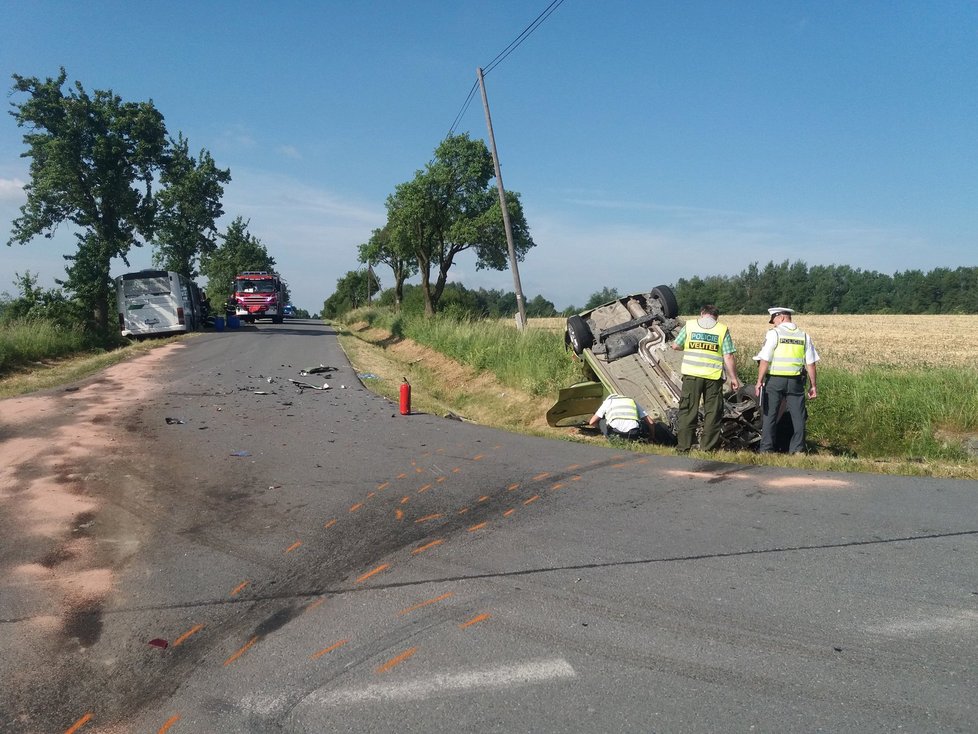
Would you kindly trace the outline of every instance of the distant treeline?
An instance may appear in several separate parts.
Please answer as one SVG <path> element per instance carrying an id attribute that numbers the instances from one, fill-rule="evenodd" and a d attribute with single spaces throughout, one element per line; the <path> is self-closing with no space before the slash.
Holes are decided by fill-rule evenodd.
<path id="1" fill-rule="evenodd" d="M 978 313 L 978 267 L 938 268 L 925 273 L 919 270 L 910 270 L 889 275 L 873 271 L 866 271 L 843 265 L 809 266 L 799 261 L 790 264 L 787 260 L 779 264 L 770 261 L 763 269 L 754 263 L 737 275 L 698 277 L 679 279 L 674 288 L 681 314 L 695 314 L 703 304 L 712 303 L 723 313 L 762 313 L 771 306 L 785 306 L 801 312 L 819 314 L 949 314 Z"/>

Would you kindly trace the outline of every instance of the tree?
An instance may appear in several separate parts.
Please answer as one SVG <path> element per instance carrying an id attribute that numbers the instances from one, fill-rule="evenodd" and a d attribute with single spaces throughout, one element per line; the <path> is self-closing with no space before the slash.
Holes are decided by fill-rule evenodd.
<path id="1" fill-rule="evenodd" d="M 406 242 L 404 230 L 394 230 L 389 224 L 374 230 L 369 241 L 359 246 L 359 261 L 369 265 L 377 263 L 389 266 L 393 272 L 394 280 L 393 290 L 395 310 L 400 310 L 403 300 L 403 289 L 405 281 L 418 272 L 418 264 Z"/>
<path id="2" fill-rule="evenodd" d="M 78 81 L 66 94 L 62 89 L 67 77 L 63 66 L 57 79 L 15 76 L 13 91 L 30 95 L 11 112 L 19 127 L 29 128 L 23 139 L 29 150 L 22 156 L 31 158 L 30 181 L 26 187 L 27 201 L 20 209 L 21 216 L 14 220 L 10 243 L 24 244 L 40 234 L 50 239 L 59 225 L 67 221 L 79 228 L 77 254 L 64 256 L 70 261 L 64 286 L 78 296 L 101 330 L 107 330 L 111 288 L 110 269 L 112 260 L 118 256 L 128 265 L 127 255 L 132 245 L 142 245 L 135 237 L 151 238 L 156 214 L 151 182 L 166 163 L 166 131 L 163 118 L 151 102 L 127 103 L 110 91 L 97 90 L 90 96 Z"/>
<path id="3" fill-rule="evenodd" d="M 380 284 L 374 273 L 365 269 L 350 271 L 337 280 L 336 289 L 324 302 L 322 313 L 323 318 L 334 318 L 346 312 L 366 304 L 368 297 L 368 287 L 370 297 L 380 291 Z"/>
<path id="4" fill-rule="evenodd" d="M 491 156 L 484 142 L 470 139 L 467 134 L 449 136 L 436 148 L 434 159 L 409 182 L 399 185 L 387 200 L 388 218 L 392 238 L 412 252 L 417 261 L 427 314 L 434 314 L 456 256 L 467 249 L 475 252 L 477 269 L 504 270 L 508 264 L 508 251 L 498 197 L 489 184 L 494 174 Z M 517 260 L 521 260 L 533 245 L 518 193 L 507 191 L 507 201 Z M 436 279 L 432 284 L 432 270 Z"/>
<path id="5" fill-rule="evenodd" d="M 262 242 L 247 230 L 249 222 L 239 216 L 229 224 L 224 234 L 217 234 L 222 244 L 202 258 L 201 271 L 208 279 L 206 290 L 208 297 L 212 304 L 224 303 L 227 299 L 236 274 L 245 271 L 274 271 L 275 261 L 270 255 Z"/>
<path id="6" fill-rule="evenodd" d="M 179 134 L 177 140 L 171 140 L 169 158 L 160 178 L 162 189 L 157 193 L 158 223 L 155 239 L 154 264 L 163 269 L 175 271 L 191 279 L 197 276 L 197 262 L 211 254 L 215 248 L 216 222 L 224 213 L 221 201 L 224 193 L 224 185 L 231 179 L 229 169 L 218 169 L 208 150 L 202 149 L 196 158 L 190 155 L 188 140 Z"/>
<path id="7" fill-rule="evenodd" d="M 619 298 L 619 294 L 617 289 L 604 286 L 602 289 L 591 294 L 583 309 L 586 311 Z"/>

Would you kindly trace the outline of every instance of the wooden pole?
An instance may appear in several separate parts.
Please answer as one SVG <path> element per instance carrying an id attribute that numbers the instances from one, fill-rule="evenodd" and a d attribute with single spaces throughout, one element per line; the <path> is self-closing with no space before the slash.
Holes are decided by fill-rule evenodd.
<path id="1" fill-rule="evenodd" d="M 483 71 L 481 67 L 476 70 L 484 107 L 493 162 L 505 232 L 518 309 L 517 325 L 520 331 L 523 331 L 526 325 L 526 316 L 525 301 L 521 286 L 507 203 L 493 131 L 491 118 L 484 81 Z"/>

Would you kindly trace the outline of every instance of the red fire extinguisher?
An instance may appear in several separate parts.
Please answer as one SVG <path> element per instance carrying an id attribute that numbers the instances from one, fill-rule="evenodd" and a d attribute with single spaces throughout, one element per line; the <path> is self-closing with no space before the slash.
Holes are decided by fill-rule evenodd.
<path id="1" fill-rule="evenodd" d="M 400 413 L 403 415 L 409 415 L 411 411 L 411 386 L 406 378 L 402 378 L 402 382 L 400 386 Z"/>

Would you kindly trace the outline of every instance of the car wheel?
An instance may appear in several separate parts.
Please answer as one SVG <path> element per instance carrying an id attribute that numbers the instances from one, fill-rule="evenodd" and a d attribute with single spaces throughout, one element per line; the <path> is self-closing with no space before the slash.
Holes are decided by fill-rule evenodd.
<path id="1" fill-rule="evenodd" d="M 594 342 L 592 333 L 585 320 L 580 315 L 575 315 L 568 318 L 567 323 L 567 331 L 569 340 L 575 354 L 580 355 L 585 349 L 590 347 Z"/>
<path id="2" fill-rule="evenodd" d="M 676 318 L 679 314 L 678 303 L 675 294 L 669 286 L 661 285 L 652 290 L 651 294 L 659 300 L 665 318 Z"/>

